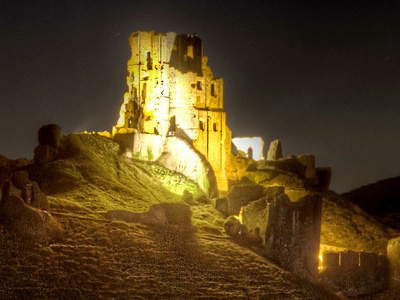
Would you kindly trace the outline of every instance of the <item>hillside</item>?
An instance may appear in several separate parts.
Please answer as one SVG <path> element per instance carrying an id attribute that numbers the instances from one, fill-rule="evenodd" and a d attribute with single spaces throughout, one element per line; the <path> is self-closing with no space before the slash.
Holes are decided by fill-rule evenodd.
<path id="1" fill-rule="evenodd" d="M 0 248 L 0 299 L 336 299 L 336 297 L 316 286 L 301 280 L 251 251 L 235 243 L 222 233 L 223 217 L 204 201 L 196 185 L 182 176 L 152 164 L 124 159 L 120 154 L 118 145 L 108 139 L 94 135 L 76 134 L 62 138 L 62 150 L 59 159 L 39 167 L 30 167 L 30 178 L 38 181 L 41 187 L 49 196 L 50 212 L 64 228 L 64 240 L 48 245 L 26 245 L 2 229 Z M 185 188 L 196 196 L 191 206 L 193 229 L 188 229 L 174 226 L 158 227 L 105 220 L 103 214 L 106 210 L 119 209 L 141 212 L 145 211 L 153 204 L 161 202 L 180 202 Z"/>
<path id="2" fill-rule="evenodd" d="M 343 194 L 342 196 L 354 203 L 358 205 L 368 213 L 386 225 L 396 229 L 400 231 L 400 176 L 382 180 L 375 183 L 364 186 Z"/>
<path id="3" fill-rule="evenodd" d="M 389 235 L 384 225 L 374 219 L 356 205 L 351 203 L 339 195 L 333 192 L 322 192 L 323 200 L 321 230 L 321 244 L 359 251 L 371 252 L 385 254 Z"/>

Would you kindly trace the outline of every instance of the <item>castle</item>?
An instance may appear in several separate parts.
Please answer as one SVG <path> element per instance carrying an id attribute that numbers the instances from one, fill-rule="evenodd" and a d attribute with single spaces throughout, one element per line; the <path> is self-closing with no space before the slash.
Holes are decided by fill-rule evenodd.
<path id="1" fill-rule="evenodd" d="M 195 35 L 176 34 L 172 32 L 164 33 L 152 31 L 136 31 L 129 37 L 131 56 L 128 62 L 127 91 L 124 96 L 117 125 L 113 129 L 113 139 L 119 143 L 128 157 L 144 160 L 154 161 L 195 181 L 208 197 L 218 202 L 213 206 L 227 215 L 239 215 L 239 211 L 243 209 L 243 221 L 250 231 L 260 233 L 265 247 L 270 247 L 269 256 L 284 264 L 289 256 L 291 261 L 288 268 L 294 264 L 296 270 L 306 269 L 308 274 L 316 274 L 318 260 L 321 201 L 318 197 L 307 198 L 293 197 L 294 203 L 279 188 L 280 194 L 267 197 L 268 190 L 259 185 L 235 186 L 231 189 L 230 183 L 239 184 L 250 164 L 255 162 L 250 159 L 239 160 L 244 157 L 260 160 L 253 167 L 257 174 L 256 183 L 271 172 L 296 172 L 308 182 L 317 181 L 313 156 L 293 157 L 283 160 L 279 141 L 274 141 L 271 145 L 267 161 L 263 161 L 263 142 L 261 138 L 242 138 L 232 139 L 232 134 L 226 123 L 226 114 L 223 107 L 223 78 L 215 78 L 207 62 L 207 57 L 203 56 L 202 41 Z M 256 200 L 256 211 L 247 207 L 252 200 Z M 292 224 L 299 224 L 300 229 L 293 232 Z M 217 198 L 221 192 L 228 198 Z M 299 239 L 289 239 L 293 235 Z M 268 217 L 264 217 L 266 210 Z"/>
<path id="2" fill-rule="evenodd" d="M 228 190 L 226 171 L 231 156 L 231 131 L 226 124 L 226 114 L 223 108 L 223 78 L 215 78 L 207 62 L 207 57 L 203 56 L 202 40 L 195 35 L 177 34 L 173 32 L 138 31 L 131 34 L 129 41 L 132 56 L 128 62 L 128 71 L 127 82 L 128 90 L 125 94 L 117 124 L 113 129 L 113 138 L 126 145 L 126 152 L 131 156 L 140 159 L 159 162 L 195 180 L 204 191 L 210 194 Z"/>

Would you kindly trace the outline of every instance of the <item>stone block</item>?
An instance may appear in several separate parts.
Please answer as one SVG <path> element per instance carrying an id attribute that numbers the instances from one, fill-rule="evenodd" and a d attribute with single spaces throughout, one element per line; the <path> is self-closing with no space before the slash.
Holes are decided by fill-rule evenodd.
<path id="1" fill-rule="evenodd" d="M 266 166 L 270 168 L 272 167 L 273 169 L 286 172 L 292 173 L 296 175 L 301 178 L 305 178 L 305 175 L 306 167 L 298 161 L 296 157 L 288 157 L 288 158 L 276 160 L 268 161 L 266 161 Z"/>
<path id="2" fill-rule="evenodd" d="M 323 266 L 328 270 L 334 270 L 339 269 L 339 253 L 335 252 L 323 252 L 322 257 Z"/>
<path id="3" fill-rule="evenodd" d="M 192 205 L 194 204 L 193 195 L 193 194 L 186 190 L 185 189 L 182 196 L 182 200 L 187 203 L 187 204 Z"/>
<path id="4" fill-rule="evenodd" d="M 392 239 L 388 242 L 387 251 L 388 257 L 390 264 L 391 273 L 393 278 L 400 280 L 400 237 Z"/>
<path id="5" fill-rule="evenodd" d="M 270 146 L 267 155 L 267 160 L 277 160 L 282 158 L 282 147 L 280 142 L 278 139 L 271 141 Z"/>
<path id="6" fill-rule="evenodd" d="M 52 216 L 48 213 L 39 209 L 26 205 L 22 198 L 11 194 L 2 204 L 2 208 L 0 211 L 0 222 L 4 225 L 6 229 L 13 232 L 24 241 L 43 243 L 54 242 L 59 241 L 62 237 L 62 230 L 60 226 Z"/>
<path id="7" fill-rule="evenodd" d="M 315 156 L 311 154 L 307 155 L 299 155 L 297 156 L 297 160 L 303 165 L 308 168 L 315 168 Z"/>
<path id="8" fill-rule="evenodd" d="M 373 273 L 377 270 L 378 266 L 378 255 L 374 253 L 370 253 L 362 252 L 360 254 L 360 266 L 364 271 L 365 272 Z"/>
<path id="9" fill-rule="evenodd" d="M 38 132 L 38 136 L 39 144 L 42 145 L 47 145 L 52 146 L 52 147 L 57 149 L 59 147 L 60 143 L 61 133 L 61 129 L 59 125 L 54 124 L 50 124 L 41 127 Z"/>
<path id="10" fill-rule="evenodd" d="M 40 145 L 36 147 L 34 151 L 34 162 L 36 163 L 43 164 L 52 161 L 56 158 L 57 154 L 56 148 L 50 145 Z"/>
<path id="11" fill-rule="evenodd" d="M 331 175 L 332 173 L 331 168 L 327 167 L 323 168 L 315 168 L 317 180 L 317 186 L 323 188 L 329 188 L 330 183 L 331 179 Z"/>
<path id="12" fill-rule="evenodd" d="M 7 181 L 3 184 L 2 189 L 1 206 L 12 196 L 21 197 L 22 195 L 22 191 L 18 189 L 13 185 L 11 181 Z"/>
<path id="13" fill-rule="evenodd" d="M 237 185 L 232 188 L 227 197 L 229 206 L 229 214 L 234 215 L 239 215 L 241 207 L 245 206 L 251 202 L 255 200 L 259 199 L 263 197 L 265 193 L 265 188 L 259 185 Z"/>
<path id="14" fill-rule="evenodd" d="M 31 190 L 31 196 L 30 205 L 32 205 L 34 207 L 44 210 L 48 210 L 49 207 L 48 202 L 47 196 L 42 192 L 41 191 L 37 183 L 34 183 L 30 186 Z M 27 189 L 29 189 L 29 186 L 27 186 Z"/>
<path id="15" fill-rule="evenodd" d="M 235 217 L 233 216 L 229 216 L 224 222 L 223 226 L 227 235 L 232 236 L 238 236 L 240 233 L 242 225 L 239 220 Z"/>
<path id="16" fill-rule="evenodd" d="M 28 172 L 24 170 L 22 171 L 17 171 L 13 173 L 12 177 L 12 181 L 15 187 L 21 190 L 25 189 L 26 185 L 31 182 L 30 181 L 29 179 Z"/>
<path id="17" fill-rule="evenodd" d="M 192 213 L 189 206 L 185 204 L 177 203 L 161 203 L 159 204 L 155 204 L 150 207 L 149 214 L 157 215 L 158 214 L 162 214 L 162 211 L 164 211 L 166 218 L 168 224 L 178 225 L 191 226 L 191 219 Z"/>
<path id="18" fill-rule="evenodd" d="M 6 181 L 11 179 L 11 170 L 8 168 L 4 167 L 0 167 L 0 186 L 1 188 Z"/>
<path id="19" fill-rule="evenodd" d="M 261 238 L 263 245 L 266 241 L 266 234 L 269 223 L 273 220 L 269 219 L 268 203 L 266 198 L 262 198 L 252 202 L 246 206 L 244 206 L 242 212 L 242 216 L 243 224 L 245 224 L 249 230 L 250 234 L 257 235 Z"/>
<path id="20" fill-rule="evenodd" d="M 360 253 L 351 251 L 341 252 L 341 263 L 340 265 L 342 270 L 351 271 L 352 271 L 359 268 L 359 254 Z"/>
<path id="21" fill-rule="evenodd" d="M 210 204 L 210 202 L 209 198 L 205 195 L 202 195 L 197 197 L 193 200 L 197 203 L 208 204 Z"/>
<path id="22" fill-rule="evenodd" d="M 225 197 L 221 197 L 223 198 L 215 198 L 211 199 L 211 203 L 215 209 L 222 213 L 223 215 L 227 216 L 229 213 L 229 208 L 228 199 Z"/>
<path id="23" fill-rule="evenodd" d="M 133 156 L 133 150 L 134 136 L 134 132 L 128 132 L 126 133 L 118 133 L 113 136 L 113 140 L 120 145 L 120 148 L 122 152 L 127 154 L 128 155 Z"/>
<path id="24" fill-rule="evenodd" d="M 265 189 L 264 190 L 264 195 L 267 200 L 267 202 L 274 202 L 276 197 L 279 195 L 281 195 L 285 194 L 285 188 L 282 186 L 272 186 L 274 187 L 269 187 Z"/>
<path id="25" fill-rule="evenodd" d="M 177 203 L 160 203 L 151 206 L 148 212 L 141 213 L 137 213 L 121 210 L 113 210 L 109 211 L 104 215 L 107 219 L 112 220 L 118 220 L 133 223 L 140 223 L 148 225 L 177 225 L 189 227 L 191 226 L 191 219 L 192 213 L 189 206 L 185 204 Z"/>

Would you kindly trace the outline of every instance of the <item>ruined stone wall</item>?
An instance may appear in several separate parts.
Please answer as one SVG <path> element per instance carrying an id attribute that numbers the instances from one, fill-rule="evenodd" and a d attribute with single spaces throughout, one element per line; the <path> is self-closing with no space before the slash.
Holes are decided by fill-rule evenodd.
<path id="1" fill-rule="evenodd" d="M 340 291 L 347 295 L 352 296 L 376 292 L 385 287 L 388 282 L 389 274 L 389 264 L 386 256 L 373 253 L 348 251 L 333 252 L 331 251 L 323 251 L 321 255 L 321 275 L 322 281 L 335 291 Z"/>
<path id="2" fill-rule="evenodd" d="M 128 72 L 127 81 L 128 91 L 125 95 L 117 125 L 113 129 L 113 134 L 135 132 L 158 135 L 163 139 L 169 136 L 179 135 L 180 138 L 186 138 L 193 142 L 194 147 L 206 157 L 216 175 L 220 190 L 227 191 L 228 186 L 225 172 L 230 155 L 231 133 L 226 124 L 226 116 L 223 110 L 223 79 L 214 77 L 211 69 L 207 64 L 207 58 L 202 55 L 202 41 L 195 35 L 178 35 L 174 33 L 164 33 L 139 31 L 132 34 L 129 39 L 132 55 L 128 63 Z M 148 138 L 138 138 L 138 142 L 145 141 L 147 145 L 138 145 L 135 141 L 133 154 L 140 153 L 140 157 L 146 157 L 145 153 L 150 145 L 158 143 L 150 143 Z M 158 148 L 150 151 L 156 153 L 161 152 Z"/>
<path id="3" fill-rule="evenodd" d="M 390 262 L 391 273 L 392 277 L 398 280 L 400 280 L 400 237 L 392 239 L 388 242 L 387 251 L 388 258 Z"/>
<path id="4" fill-rule="evenodd" d="M 322 198 L 316 196 L 307 196 L 293 203 L 285 193 L 283 187 L 264 188 L 260 186 L 235 186 L 227 196 L 230 215 L 231 213 L 237 214 L 238 206 L 242 206 L 242 221 L 251 234 L 259 236 L 261 240 L 267 256 L 275 261 L 284 268 L 290 270 L 304 278 L 315 281 L 318 274 L 318 260 L 320 237 Z"/>

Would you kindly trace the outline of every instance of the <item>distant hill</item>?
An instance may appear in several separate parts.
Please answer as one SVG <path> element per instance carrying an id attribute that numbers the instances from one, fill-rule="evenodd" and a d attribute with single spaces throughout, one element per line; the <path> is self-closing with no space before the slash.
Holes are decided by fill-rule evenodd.
<path id="1" fill-rule="evenodd" d="M 343 194 L 341 195 L 359 206 L 369 214 L 377 219 L 386 225 L 394 228 L 400 230 L 400 176 L 381 180 L 375 183 L 360 187 L 349 192 Z"/>

